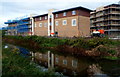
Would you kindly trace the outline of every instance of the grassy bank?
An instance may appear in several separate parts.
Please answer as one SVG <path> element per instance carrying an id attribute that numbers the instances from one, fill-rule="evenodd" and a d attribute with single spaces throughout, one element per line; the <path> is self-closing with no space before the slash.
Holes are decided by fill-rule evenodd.
<path id="1" fill-rule="evenodd" d="M 12 42 L 16 41 L 15 42 L 19 41 L 18 44 L 22 44 L 24 46 L 36 47 L 35 50 L 38 48 L 40 49 L 41 48 L 51 48 L 56 49 L 56 51 L 62 52 L 66 53 L 64 52 L 71 53 L 77 55 L 82 54 L 86 55 L 86 52 L 84 51 L 92 51 L 94 50 L 93 54 L 94 52 L 95 56 L 94 54 L 95 57 L 99 52 L 99 56 L 100 55 L 104 57 L 105 55 L 107 56 L 111 56 L 109 55 L 114 56 L 112 55 L 116 56 L 120 56 L 120 41 L 118 40 L 111 40 L 107 38 L 79 38 L 71 39 L 55 38 L 35 36 L 5 36 L 4 35 L 3 40 L 7 42 L 8 41 L 12 39 Z"/>
<path id="2" fill-rule="evenodd" d="M 100 45 L 114 45 L 115 46 L 120 45 L 120 41 L 118 40 L 111 40 L 107 38 L 93 38 L 87 39 L 89 38 L 84 38 L 70 39 L 64 39 L 54 38 L 50 38 L 38 36 L 5 36 L 3 37 L 12 39 L 23 40 L 32 40 L 36 42 L 42 46 L 43 47 L 52 47 L 60 45 L 65 45 L 65 44 L 70 46 L 81 47 L 87 49 L 95 48 L 96 47 Z"/>
<path id="3" fill-rule="evenodd" d="M 29 58 L 25 58 L 19 55 L 20 54 L 16 52 L 17 50 L 18 49 L 4 48 L 3 47 L 2 54 L 3 52 L 2 63 L 3 68 L 2 71 L 2 77 L 36 77 L 34 76 L 41 77 L 55 77 L 54 73 L 52 72 L 47 71 L 49 72 L 43 72 L 38 68 L 35 66 L 36 65 L 32 63 L 31 65 L 30 62 Z"/>

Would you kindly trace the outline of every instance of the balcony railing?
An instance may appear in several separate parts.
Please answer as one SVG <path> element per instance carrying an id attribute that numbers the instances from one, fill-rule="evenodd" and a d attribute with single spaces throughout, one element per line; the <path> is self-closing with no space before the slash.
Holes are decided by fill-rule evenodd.
<path id="1" fill-rule="evenodd" d="M 96 14 L 96 17 L 99 17 L 105 15 L 103 14 Z"/>
<path id="2" fill-rule="evenodd" d="M 109 24 L 107 25 L 120 25 L 120 24 L 113 23 L 111 23 Z"/>
<path id="3" fill-rule="evenodd" d="M 25 29 L 18 29 L 17 32 L 20 33 L 25 32 L 29 32 L 29 29 L 27 28 L 23 28 Z"/>
<path id="4" fill-rule="evenodd" d="M 107 31 L 120 31 L 120 29 L 106 29 L 108 30 L 104 30 Z"/>
<path id="5" fill-rule="evenodd" d="M 120 18 L 114 17 L 109 18 L 115 20 L 120 20 Z"/>
<path id="6" fill-rule="evenodd" d="M 18 25 L 22 25 L 31 24 L 30 22 L 19 22 Z"/>

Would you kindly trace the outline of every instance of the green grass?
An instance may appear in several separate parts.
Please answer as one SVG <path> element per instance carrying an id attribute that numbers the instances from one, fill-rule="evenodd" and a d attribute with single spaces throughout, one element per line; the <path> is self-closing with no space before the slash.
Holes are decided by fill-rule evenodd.
<path id="1" fill-rule="evenodd" d="M 104 57 L 105 59 L 112 60 L 116 60 L 120 59 L 120 58 L 111 56 L 108 56 Z"/>
<path id="2" fill-rule="evenodd" d="M 47 72 L 42 72 L 40 69 L 36 68 L 35 64 L 32 63 L 31 65 L 30 62 L 31 60 L 29 58 L 25 58 L 19 55 L 19 53 L 14 52 L 17 50 L 9 48 L 5 49 L 3 47 L 3 52 L 2 50 L 3 54 L 2 60 L 3 62 L 2 63 L 3 67 L 2 72 L 2 77 L 55 77 L 54 73 L 49 71 Z"/>
<path id="3" fill-rule="evenodd" d="M 39 45 L 36 45 L 42 48 L 53 47 L 64 46 L 66 45 L 70 47 L 79 48 L 86 50 L 93 50 L 91 49 L 95 48 L 100 45 L 103 45 L 103 47 L 99 48 L 98 51 L 102 53 L 102 52 L 109 53 L 113 55 L 115 55 L 117 52 L 117 50 L 115 50 L 115 47 L 119 47 L 120 45 L 120 40 L 111 40 L 106 37 L 104 38 L 84 38 L 68 39 L 52 38 L 45 37 L 39 36 L 4 36 L 3 40 L 5 38 L 9 39 L 8 40 L 10 39 L 21 40 L 21 43 L 25 45 L 26 44 L 26 45 L 30 45 L 30 42 L 33 41 Z M 23 42 L 27 41 L 27 43 L 26 43 Z"/>

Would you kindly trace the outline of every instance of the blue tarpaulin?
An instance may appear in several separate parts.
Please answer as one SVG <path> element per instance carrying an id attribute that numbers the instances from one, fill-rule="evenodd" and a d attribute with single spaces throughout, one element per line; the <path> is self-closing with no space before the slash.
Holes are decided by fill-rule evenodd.
<path id="1" fill-rule="evenodd" d="M 16 23 L 18 25 L 14 27 L 12 25 L 10 28 L 10 26 L 5 29 L 10 30 L 16 29 L 18 33 L 25 32 L 29 32 L 29 25 L 27 25 L 31 23 L 30 22 L 29 20 L 28 22 L 29 18 L 23 18 L 25 19 L 15 20 L 11 20 L 13 21 L 9 20 L 8 22 L 5 22 L 5 24 L 11 24 Z"/>

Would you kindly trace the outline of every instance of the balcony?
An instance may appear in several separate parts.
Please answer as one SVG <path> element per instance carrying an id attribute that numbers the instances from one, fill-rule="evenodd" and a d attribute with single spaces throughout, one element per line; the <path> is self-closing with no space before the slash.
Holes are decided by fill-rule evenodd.
<path id="1" fill-rule="evenodd" d="M 18 29 L 17 32 L 20 33 L 25 32 L 29 32 L 29 29 L 27 28 L 23 28 L 25 29 Z"/>
<path id="2" fill-rule="evenodd" d="M 100 19 L 93 22 L 94 23 L 103 22 L 104 20 L 105 19 Z"/>
<path id="3" fill-rule="evenodd" d="M 90 19 L 96 18 L 95 17 L 95 16 L 91 16 Z"/>
<path id="4" fill-rule="evenodd" d="M 91 15 L 90 18 L 91 19 L 97 17 L 95 15 Z"/>
<path id="5" fill-rule="evenodd" d="M 29 28 L 28 25 L 17 25 L 17 29 L 20 29 Z"/>
<path id="6" fill-rule="evenodd" d="M 32 24 L 30 22 L 19 22 L 18 25 L 23 25 Z"/>
<path id="7" fill-rule="evenodd" d="M 120 12 L 119 12 L 118 12 L 113 11 L 109 13 L 113 14 L 120 14 Z"/>
<path id="8" fill-rule="evenodd" d="M 3 23 L 5 24 L 13 24 L 17 23 L 17 20 L 9 20 L 6 22 Z"/>
<path id="9" fill-rule="evenodd" d="M 107 25 L 116 25 L 114 26 L 119 25 L 120 25 L 120 24 L 112 23 Z"/>
<path id="10" fill-rule="evenodd" d="M 96 17 L 100 17 L 104 15 L 105 14 L 96 14 Z"/>
<path id="11" fill-rule="evenodd" d="M 111 8 L 120 9 L 120 7 L 116 7 L 112 6 L 113 7 L 108 7 Z"/>
<path id="12" fill-rule="evenodd" d="M 114 20 L 120 20 L 120 18 L 116 17 L 112 17 L 109 19 Z"/>
<path id="13" fill-rule="evenodd" d="M 8 27 L 5 29 L 10 30 L 12 30 L 18 28 L 16 27 Z"/>
<path id="14" fill-rule="evenodd" d="M 109 30 L 104 30 L 107 31 L 120 31 L 120 29 L 107 29 Z"/>

